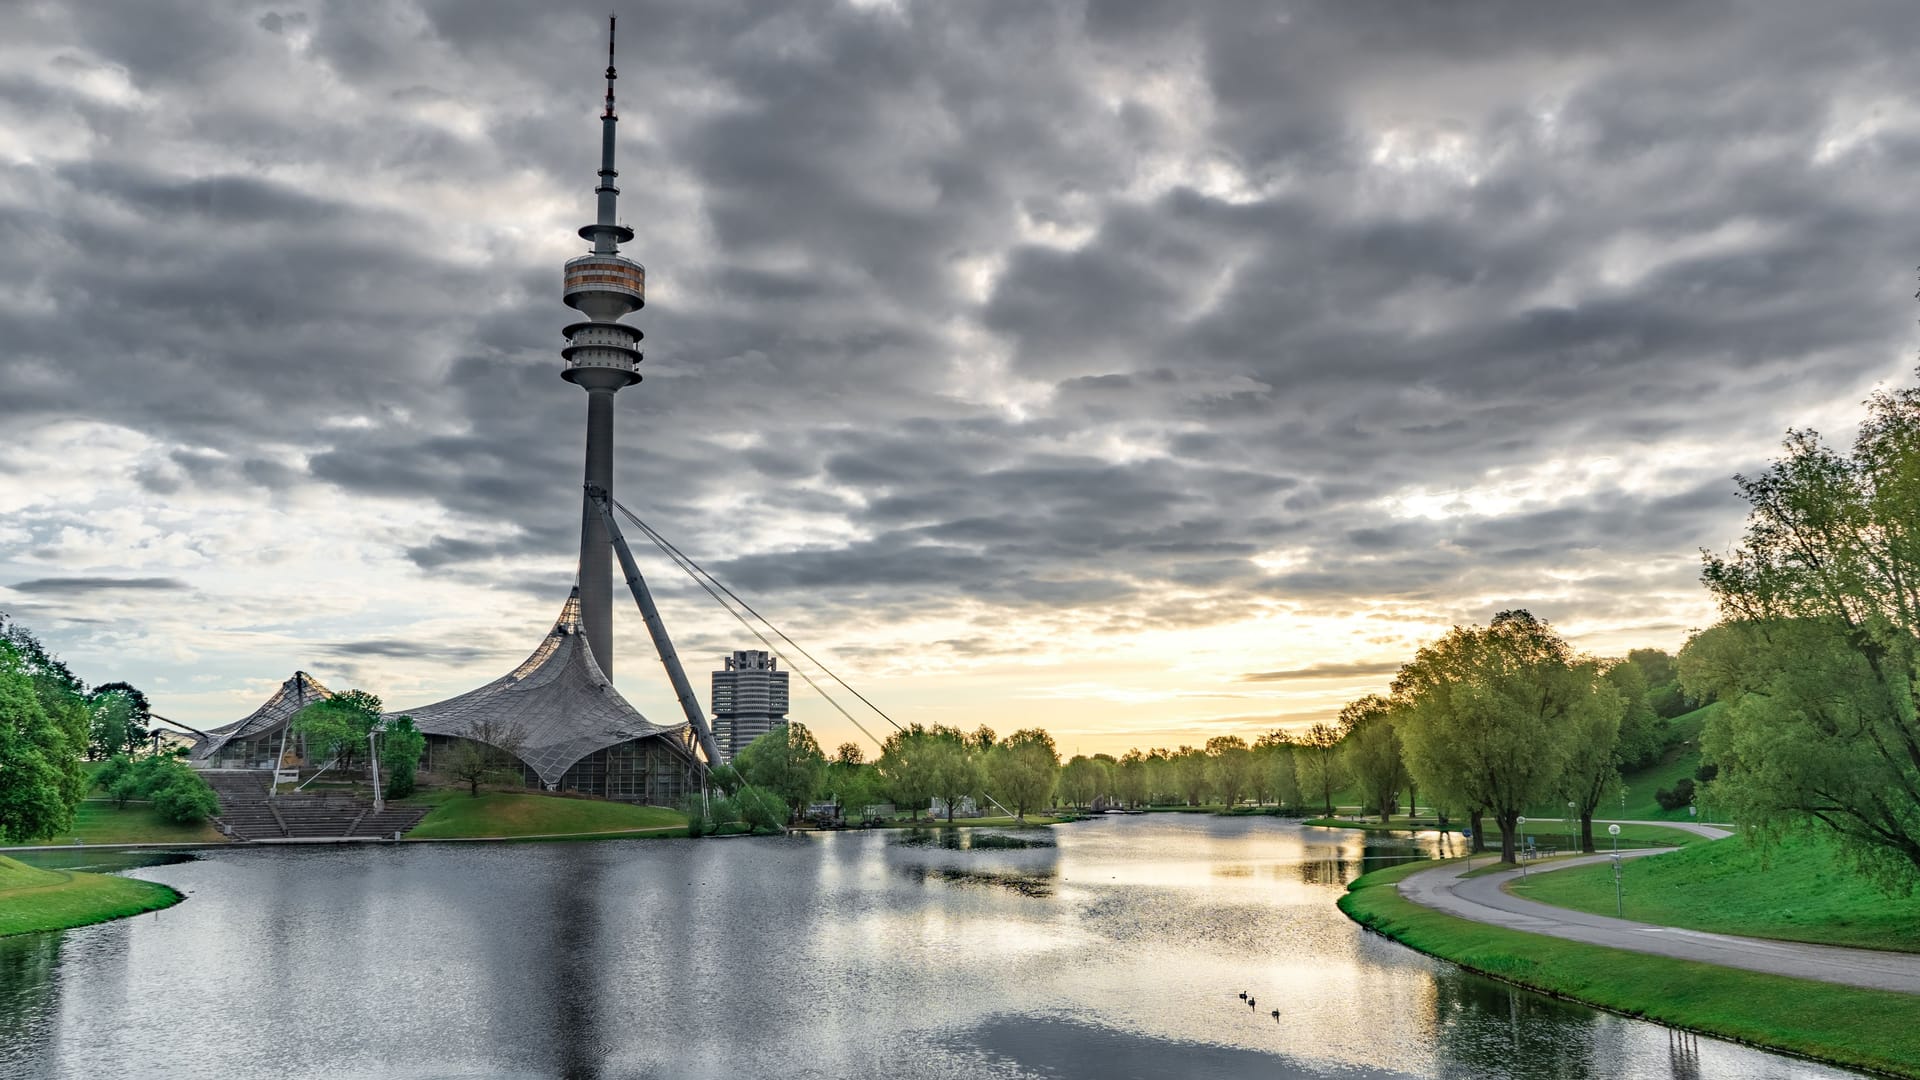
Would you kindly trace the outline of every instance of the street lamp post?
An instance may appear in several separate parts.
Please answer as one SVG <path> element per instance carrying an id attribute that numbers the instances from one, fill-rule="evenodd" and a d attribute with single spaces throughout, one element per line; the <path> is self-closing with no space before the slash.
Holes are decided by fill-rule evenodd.
<path id="1" fill-rule="evenodd" d="M 1526 863 L 1526 836 L 1524 828 L 1528 819 L 1524 816 L 1517 816 L 1516 825 L 1521 828 L 1521 846 L 1517 856 L 1522 870 L 1523 882 L 1527 877 L 1528 873 Z"/>
<path id="2" fill-rule="evenodd" d="M 1621 827 L 1617 824 L 1610 824 L 1607 829 L 1613 840 L 1613 874 L 1616 887 L 1616 915 L 1623 918 L 1622 884 L 1621 879 L 1622 868 L 1618 845 L 1618 839 Z"/>
<path id="3" fill-rule="evenodd" d="M 369 741 L 373 790 L 373 812 L 378 813 L 384 811 L 384 802 L 380 779 L 380 768 L 377 749 L 377 735 L 384 730 L 384 723 L 377 723 L 369 730 L 368 737 Z"/>
<path id="4" fill-rule="evenodd" d="M 1569 852 L 1576 850 L 1578 841 L 1575 835 L 1575 813 L 1576 803 L 1572 800 L 1567 801 L 1567 818 L 1569 833 Z"/>

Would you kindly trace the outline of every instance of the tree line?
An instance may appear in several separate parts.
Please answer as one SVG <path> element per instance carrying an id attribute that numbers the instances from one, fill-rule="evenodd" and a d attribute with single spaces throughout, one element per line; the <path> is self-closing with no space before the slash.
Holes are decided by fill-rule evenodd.
<path id="1" fill-rule="evenodd" d="M 1618 788 L 1618 769 L 1650 763 L 1664 750 L 1666 719 L 1692 707 L 1679 688 L 1673 657 L 1656 649 L 1636 650 L 1621 661 L 1576 658 L 1563 641 L 1525 612 L 1508 612 L 1487 628 L 1456 629 L 1405 667 L 1392 697 L 1367 696 L 1303 731 L 1272 730 L 1250 741 L 1235 735 L 1214 736 L 1203 744 L 1076 756 L 1064 761 L 1047 731 L 1029 727 L 1002 738 L 986 725 L 973 730 L 913 724 L 891 734 L 871 761 L 859 744 L 844 743 L 829 757 L 802 723 L 790 723 L 757 740 L 714 775 L 724 796 L 752 801 L 761 793 L 774 795 L 791 820 L 814 800 L 830 799 L 855 816 L 873 804 L 894 804 L 912 816 L 939 805 L 950 822 L 965 798 L 1017 819 L 1050 808 L 1269 807 L 1278 812 L 1333 814 L 1336 795 L 1357 784 L 1368 808 L 1385 815 L 1397 811 L 1403 790 L 1411 806 L 1419 796 L 1446 821 L 1449 815 L 1514 823 L 1520 808 L 1551 795 L 1571 795 L 1582 809 L 1584 838 L 1591 847 L 1591 817 L 1602 798 Z M 1500 762 L 1448 744 L 1498 734 Z M 1465 774 L 1492 766 L 1496 779 L 1486 792 L 1470 783 Z M 1520 703 L 1538 697 L 1533 730 L 1521 730 Z"/>
<path id="2" fill-rule="evenodd" d="M 1693 704 L 1679 687 L 1674 658 L 1657 649 L 1633 650 L 1626 658 L 1606 659 L 1579 654 L 1545 622 L 1519 609 L 1497 613 L 1487 626 L 1457 626 L 1423 647 L 1398 670 L 1387 695 L 1368 695 L 1344 707 L 1334 732 L 1340 752 L 1337 762 L 1385 822 L 1401 790 L 1408 790 L 1410 807 L 1421 793 L 1443 826 L 1453 816 L 1469 820 L 1476 850 L 1486 846 L 1488 820 L 1498 830 L 1500 858 L 1513 862 L 1520 819 L 1529 807 L 1565 801 L 1578 819 L 1581 849 L 1594 851 L 1592 820 L 1603 801 L 1620 790 L 1622 770 L 1652 763 L 1666 746 L 1665 721 Z"/>

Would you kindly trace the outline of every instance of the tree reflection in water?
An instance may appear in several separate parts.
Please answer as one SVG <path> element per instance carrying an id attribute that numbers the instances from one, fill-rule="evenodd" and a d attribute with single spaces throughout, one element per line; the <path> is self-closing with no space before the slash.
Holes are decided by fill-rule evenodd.
<path id="1" fill-rule="evenodd" d="M 53 1027 L 53 1017 L 57 1006 L 56 975 L 62 937 L 60 933 L 39 933 L 0 938 L 0 1045 L 31 1045 L 47 1038 Z"/>

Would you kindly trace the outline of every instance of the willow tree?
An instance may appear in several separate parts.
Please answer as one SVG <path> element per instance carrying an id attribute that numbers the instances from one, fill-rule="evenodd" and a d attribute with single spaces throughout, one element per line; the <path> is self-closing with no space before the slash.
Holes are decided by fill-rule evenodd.
<path id="1" fill-rule="evenodd" d="M 1381 824 L 1387 824 L 1394 803 L 1407 779 L 1402 743 L 1397 731 L 1393 705 L 1380 695 L 1368 695 L 1343 707 L 1339 721 L 1347 733 L 1341 745 L 1345 769 L 1360 786 L 1365 798 L 1372 800 L 1378 808 Z"/>
<path id="2" fill-rule="evenodd" d="M 1322 803 L 1324 814 L 1330 818 L 1334 812 L 1332 795 L 1346 781 L 1344 766 L 1338 750 L 1342 735 L 1340 729 L 1331 724 L 1317 722 L 1295 739 L 1293 754 L 1297 783 L 1304 796 L 1317 796 Z"/>
<path id="3" fill-rule="evenodd" d="M 1690 643 L 1680 659 L 1688 694 L 1716 693 L 1728 706 L 1708 721 L 1703 748 L 1719 768 L 1715 799 L 1742 820 L 1771 830 L 1804 823 L 1833 835 L 1859 867 L 1891 889 L 1909 889 L 1920 880 L 1920 645 L 1920 388 L 1875 393 L 1849 455 L 1835 451 L 1811 431 L 1789 431 L 1784 454 L 1759 476 L 1735 478 L 1750 507 L 1744 539 L 1729 555 L 1705 555 L 1703 579 L 1719 604 L 1725 623 Z"/>
<path id="4" fill-rule="evenodd" d="M 1608 677 L 1594 661 L 1584 660 L 1574 664 L 1575 677 L 1592 687 L 1594 699 L 1585 707 L 1572 710 L 1567 719 L 1567 760 L 1563 788 L 1579 819 L 1581 851 L 1594 853 L 1593 817 L 1602 800 L 1619 789 L 1622 727 L 1631 707 L 1652 714 L 1644 708 L 1644 701 L 1630 702 L 1622 694 L 1618 683 Z M 1623 662 L 1617 667 L 1632 669 Z"/>
<path id="5" fill-rule="evenodd" d="M 1257 762 L 1244 738 L 1228 735 L 1208 738 L 1205 749 L 1208 760 L 1208 770 L 1212 786 L 1228 809 L 1234 808 L 1242 796 L 1254 789 L 1254 774 Z"/>
<path id="6" fill-rule="evenodd" d="M 1517 820 L 1527 806 L 1559 793 L 1578 733 L 1590 727 L 1593 712 L 1612 712 L 1617 726 L 1618 697 L 1603 686 L 1595 665 L 1578 660 L 1565 640 L 1523 609 L 1498 613 L 1488 627 L 1457 627 L 1420 651 L 1397 675 L 1392 690 L 1410 714 L 1401 735 L 1409 768 L 1430 791 L 1447 792 L 1463 801 L 1473 815 L 1489 814 L 1501 829 L 1501 861 L 1514 862 Z"/>
<path id="7" fill-rule="evenodd" d="M 994 793 L 1013 810 L 1016 820 L 1024 821 L 1026 812 L 1044 806 L 1053 792 L 1060 773 L 1060 763 L 1055 744 L 1047 732 L 1038 728 L 1020 730 L 995 745 L 987 754 L 987 771 Z"/>

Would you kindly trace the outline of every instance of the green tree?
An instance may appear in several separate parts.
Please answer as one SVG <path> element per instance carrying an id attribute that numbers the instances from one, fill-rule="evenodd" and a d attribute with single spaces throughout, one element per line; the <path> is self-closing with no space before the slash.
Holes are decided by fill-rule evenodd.
<path id="1" fill-rule="evenodd" d="M 305 706 L 291 720 L 292 729 L 304 738 L 308 746 L 322 757 L 333 760 L 341 770 L 351 769 L 369 747 L 369 735 L 380 720 L 382 704 L 379 697 L 362 690 L 350 689 Z"/>
<path id="2" fill-rule="evenodd" d="M 1676 658 L 1657 648 L 1632 649 L 1627 656 L 1627 662 L 1638 668 L 1647 685 L 1647 704 L 1658 719 L 1665 720 L 1678 716 L 1694 708 L 1695 704 L 1686 694 L 1680 681 Z"/>
<path id="3" fill-rule="evenodd" d="M 1053 792 L 1060 769 L 1059 757 L 1051 736 L 1042 729 L 1022 729 L 994 746 L 988 756 L 988 772 L 994 794 L 1014 810 L 1016 819 L 1024 821 L 1027 811 L 1044 805 Z"/>
<path id="4" fill-rule="evenodd" d="M 934 794 L 933 760 L 936 756 L 934 738 L 926 728 L 916 723 L 890 734 L 882 746 L 882 753 L 875 766 L 895 803 L 909 808 L 911 818 L 916 820 L 920 810 L 925 808 Z"/>
<path id="5" fill-rule="evenodd" d="M 1622 769 L 1635 769 L 1656 763 L 1665 747 L 1668 723 L 1652 708 L 1645 666 L 1629 660 L 1613 662 L 1604 666 L 1604 677 L 1619 697 L 1620 707 L 1617 744 L 1613 756 Z M 1638 654 L 1658 650 L 1634 650 Z"/>
<path id="6" fill-rule="evenodd" d="M 70 745 L 63 730 L 48 717 L 20 654 L 10 641 L 0 640 L 0 841 L 21 842 L 50 836 L 70 826 L 76 801 L 68 798 L 63 776 L 62 761 L 79 748 Z"/>
<path id="7" fill-rule="evenodd" d="M 1401 742 L 1396 730 L 1395 710 L 1388 700 L 1378 695 L 1368 695 L 1343 707 L 1339 720 L 1346 734 L 1342 742 L 1342 762 L 1347 772 L 1360 785 L 1365 797 L 1377 806 L 1382 824 L 1386 824 L 1400 789 L 1408 781 Z"/>
<path id="8" fill-rule="evenodd" d="M 1328 817 L 1334 813 L 1332 794 L 1346 782 L 1345 768 L 1338 751 L 1341 739 L 1341 731 L 1332 724 L 1316 722 L 1296 740 L 1293 755 L 1297 784 L 1304 796 L 1317 797 L 1323 804 L 1323 811 Z"/>
<path id="9" fill-rule="evenodd" d="M 1089 807 L 1100 794 L 1100 767 L 1093 759 L 1085 755 L 1076 755 L 1063 765 L 1058 779 L 1059 795 L 1071 807 Z"/>
<path id="10" fill-rule="evenodd" d="M 1619 789 L 1620 738 L 1628 710 L 1616 683 L 1602 675 L 1598 664 L 1590 660 L 1575 661 L 1568 675 L 1572 698 L 1565 719 L 1568 754 L 1564 784 L 1569 801 L 1574 803 L 1580 822 L 1581 850 L 1594 852 L 1593 817 L 1602 800 Z M 1638 706 L 1647 716 L 1652 714 L 1641 701 Z M 1584 695 L 1579 691 L 1582 684 L 1589 689 Z"/>
<path id="11" fill-rule="evenodd" d="M 948 823 L 953 822 L 959 800 L 981 791 L 984 774 L 977 742 L 955 728 L 936 726 L 928 730 L 928 779 L 932 796 L 944 801 Z"/>
<path id="12" fill-rule="evenodd" d="M 65 663 L 47 651 L 35 635 L 0 612 L 0 642 L 12 648 L 18 670 L 26 676 L 42 715 L 49 725 L 38 736 L 54 774 L 60 799 L 71 812 L 85 796 L 90 786 L 83 763 L 91 726 L 85 684 L 72 673 Z"/>
<path id="13" fill-rule="evenodd" d="M 1120 758 L 1115 775 L 1116 795 L 1131 809 L 1148 804 L 1152 794 L 1151 783 L 1152 778 L 1147 756 L 1137 749 L 1132 749 Z"/>
<path id="14" fill-rule="evenodd" d="M 1274 730 L 1259 736 L 1253 746 L 1261 790 L 1278 806 L 1297 809 L 1301 800 L 1300 789 L 1294 761 L 1294 738 L 1285 730 Z"/>
<path id="15" fill-rule="evenodd" d="M 1409 708 L 1410 721 L 1401 732 L 1406 762 L 1432 797 L 1446 792 L 1462 800 L 1471 810 L 1491 813 L 1501 832 L 1501 861 L 1513 862 L 1517 819 L 1527 806 L 1555 794 L 1565 775 L 1575 714 L 1596 706 L 1596 685 L 1591 670 L 1582 675 L 1566 642 L 1525 610 L 1499 612 L 1488 627 L 1457 627 L 1437 641 L 1422 648 L 1393 681 L 1394 695 Z M 1617 699 L 1608 695 L 1603 704 L 1617 710 Z"/>
<path id="16" fill-rule="evenodd" d="M 780 832 L 789 818 L 790 808 L 789 802 L 778 793 L 749 783 L 741 786 L 730 801 L 740 820 L 753 832 Z"/>
<path id="17" fill-rule="evenodd" d="M 1231 735 L 1210 737 L 1205 746 L 1211 785 L 1228 808 L 1235 806 L 1254 786 L 1255 759 L 1245 740 L 1240 737 Z"/>
<path id="18" fill-rule="evenodd" d="M 747 783 L 771 792 L 786 802 L 789 811 L 787 821 L 798 817 L 819 792 L 826 775 L 826 759 L 813 735 L 802 723 L 791 722 L 776 726 L 737 753 L 733 763 Z"/>
<path id="19" fill-rule="evenodd" d="M 1712 788 L 1716 801 L 1767 832 L 1802 824 L 1834 835 L 1853 862 L 1889 889 L 1907 889 L 1920 882 L 1920 656 L 1920 388 L 1874 393 L 1849 454 L 1831 448 L 1813 431 L 1789 431 L 1782 454 L 1760 476 L 1735 478 L 1750 507 L 1744 538 L 1729 556 L 1705 555 L 1703 579 L 1721 609 L 1724 631 L 1696 638 L 1680 655 L 1683 683 L 1715 691 L 1728 704 L 1707 722 L 1703 743 L 1707 758 L 1720 766 Z"/>
<path id="20" fill-rule="evenodd" d="M 1198 806 L 1206 803 L 1209 792 L 1209 780 L 1208 759 L 1203 749 L 1182 745 L 1170 757 L 1172 779 L 1181 800 L 1186 806 Z"/>
<path id="21" fill-rule="evenodd" d="M 89 696 L 90 735 L 87 755 L 91 759 L 108 758 L 116 754 L 136 754 L 143 748 L 151 725 L 151 714 L 148 699 L 142 691 L 125 682 L 113 682 L 96 687 Z"/>
<path id="22" fill-rule="evenodd" d="M 417 787 L 417 767 L 426 747 L 426 736 L 417 730 L 411 716 L 402 716 L 387 724 L 381 739 L 381 756 L 390 773 L 384 795 L 390 798 L 403 799 L 413 794 Z"/>

